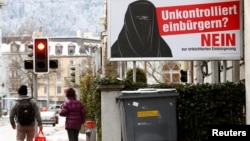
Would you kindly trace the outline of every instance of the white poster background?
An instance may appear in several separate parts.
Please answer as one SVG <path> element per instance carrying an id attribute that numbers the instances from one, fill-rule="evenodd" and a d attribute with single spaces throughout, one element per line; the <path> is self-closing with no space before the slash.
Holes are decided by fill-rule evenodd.
<path id="1" fill-rule="evenodd" d="M 210 32 L 214 34 L 217 33 L 236 33 L 236 51 L 226 51 L 222 50 L 200 51 L 182 51 L 183 48 L 191 48 L 200 47 L 200 43 L 201 33 L 179 34 L 175 35 L 171 35 L 161 36 L 169 46 L 172 51 L 173 57 L 165 57 L 143 58 L 130 58 L 126 57 L 120 58 L 112 58 L 110 54 L 112 44 L 118 39 L 118 36 L 124 24 L 124 17 L 129 4 L 138 0 L 108 0 L 108 33 L 109 37 L 108 44 L 108 56 L 111 61 L 117 61 L 140 60 L 238 60 L 242 59 L 242 31 L 241 33 L 242 27 L 242 21 L 240 24 L 240 30 L 230 30 L 220 31 L 214 32 L 216 31 Z M 218 3 L 223 2 L 240 1 L 238 0 L 148 0 L 151 2 L 157 7 L 169 7 L 173 6 L 192 5 L 201 4 Z M 242 4 L 240 4 L 240 10 L 238 11 L 242 12 Z M 240 16 L 243 13 L 239 13 Z M 205 33 L 207 32 L 202 32 Z"/>

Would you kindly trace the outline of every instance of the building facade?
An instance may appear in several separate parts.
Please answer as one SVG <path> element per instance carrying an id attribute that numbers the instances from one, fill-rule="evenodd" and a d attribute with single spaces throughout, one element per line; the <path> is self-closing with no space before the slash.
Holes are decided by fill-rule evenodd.
<path id="1" fill-rule="evenodd" d="M 27 46 L 33 42 L 32 36 L 17 36 L 15 37 L 3 37 L 2 40 L 3 41 L 1 49 L 2 53 L 1 57 L 2 59 L 2 75 L 3 73 L 2 82 L 3 87 L 2 93 L 6 95 L 3 102 L 3 109 L 9 108 L 11 106 L 11 102 L 7 102 L 17 97 L 17 89 L 23 84 L 27 85 L 29 89 L 29 95 L 37 98 L 41 107 L 50 107 L 51 104 L 58 104 L 62 103 L 65 99 L 64 93 L 67 88 L 72 87 L 76 89 L 78 95 L 79 97 L 79 78 L 80 78 L 87 74 L 95 74 L 101 68 L 100 51 L 100 39 L 96 38 L 90 39 L 91 38 L 75 37 L 57 37 L 49 38 L 49 56 L 50 60 L 58 60 L 58 68 L 49 70 L 49 73 L 45 74 L 37 74 L 35 78 L 33 69 L 24 69 L 24 60 L 32 60 L 33 58 L 28 56 L 33 50 Z"/>

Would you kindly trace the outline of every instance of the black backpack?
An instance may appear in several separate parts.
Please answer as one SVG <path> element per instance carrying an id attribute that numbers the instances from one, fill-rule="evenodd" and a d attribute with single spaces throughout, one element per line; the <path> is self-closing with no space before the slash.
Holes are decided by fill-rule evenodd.
<path id="1" fill-rule="evenodd" d="M 30 124 L 34 121 L 35 117 L 35 111 L 30 99 L 24 99 L 20 101 L 17 107 L 17 119 L 18 121 L 22 126 L 27 125 L 32 125 Z"/>

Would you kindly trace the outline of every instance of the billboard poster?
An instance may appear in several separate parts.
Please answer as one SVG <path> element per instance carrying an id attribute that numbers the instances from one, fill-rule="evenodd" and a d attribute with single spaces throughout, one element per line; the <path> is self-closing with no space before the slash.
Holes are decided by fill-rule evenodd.
<path id="1" fill-rule="evenodd" d="M 108 0 L 108 33 L 109 37 L 108 42 L 108 56 L 111 61 L 146 60 L 239 60 L 243 57 L 242 30 L 242 8 L 240 0 Z"/>

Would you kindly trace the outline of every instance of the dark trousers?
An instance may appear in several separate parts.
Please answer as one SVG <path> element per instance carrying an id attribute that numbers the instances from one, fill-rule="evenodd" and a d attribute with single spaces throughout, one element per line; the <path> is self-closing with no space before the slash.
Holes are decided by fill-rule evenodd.
<path id="1" fill-rule="evenodd" d="M 69 141 L 78 141 L 79 130 L 75 129 L 66 129 L 68 134 L 68 137 Z"/>

